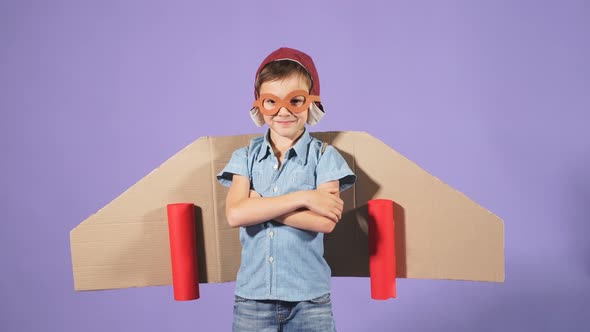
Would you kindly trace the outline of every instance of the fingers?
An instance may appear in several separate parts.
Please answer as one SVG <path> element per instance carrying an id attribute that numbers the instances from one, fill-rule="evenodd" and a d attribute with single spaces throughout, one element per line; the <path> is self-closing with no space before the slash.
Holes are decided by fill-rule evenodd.
<path id="1" fill-rule="evenodd" d="M 337 188 L 318 188 L 317 190 L 323 191 L 331 194 L 335 194 L 339 193 L 339 189 Z"/>
<path id="2" fill-rule="evenodd" d="M 344 203 L 342 199 L 337 195 L 332 194 L 339 192 L 336 190 L 314 190 L 309 193 L 314 196 L 309 200 L 309 204 L 308 208 L 313 211 L 322 216 L 327 218 L 336 223 L 342 218 Z"/>
<path id="3" fill-rule="evenodd" d="M 334 223 L 338 223 L 342 217 L 342 209 L 338 209 L 334 211 L 332 211 L 331 216 L 332 214 L 332 218 L 330 218 Z"/>
<path id="4" fill-rule="evenodd" d="M 341 205 L 332 205 L 328 211 L 327 209 L 327 213 L 323 214 L 326 217 L 330 219 L 334 222 L 337 223 L 342 217 L 343 210 L 343 206 Z"/>
<path id="5" fill-rule="evenodd" d="M 329 213 L 328 217 L 327 215 L 326 217 L 332 221 L 332 222 L 337 223 L 339 219 L 337 215 L 334 213 Z"/>
<path id="6" fill-rule="evenodd" d="M 335 200 L 333 202 L 334 205 L 338 210 L 341 215 L 344 205 L 344 203 L 342 199 L 335 197 L 334 196 Z"/>
<path id="7" fill-rule="evenodd" d="M 332 201 L 336 202 L 339 204 L 343 205 L 343 201 L 339 196 L 333 195 L 339 192 L 337 191 L 339 190 L 331 190 L 327 191 L 324 191 L 323 194 L 328 196 L 326 197 Z"/>
<path id="8" fill-rule="evenodd" d="M 342 215 L 344 204 L 343 200 L 337 197 L 333 196 L 331 196 L 331 212 L 335 214 L 338 219 L 340 219 Z"/>
<path id="9" fill-rule="evenodd" d="M 326 217 L 332 221 L 332 222 L 337 223 L 338 223 L 342 216 L 342 214 L 340 211 L 336 210 L 332 211 L 329 212 L 331 213 L 327 213 L 329 214 L 324 217 Z"/>
<path id="10" fill-rule="evenodd" d="M 335 205 L 330 205 L 332 206 L 319 206 L 315 209 L 311 209 L 317 214 L 327 218 L 336 223 L 338 222 L 342 215 L 342 208 L 339 207 Z"/>

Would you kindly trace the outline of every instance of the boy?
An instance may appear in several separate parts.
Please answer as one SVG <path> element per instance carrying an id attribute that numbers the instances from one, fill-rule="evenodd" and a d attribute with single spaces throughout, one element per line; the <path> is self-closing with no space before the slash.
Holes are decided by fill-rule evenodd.
<path id="1" fill-rule="evenodd" d="M 266 135 L 251 139 L 249 146 L 236 150 L 228 164 L 217 176 L 220 183 L 230 187 L 226 201 L 226 214 L 229 225 L 240 228 L 240 239 L 242 246 L 241 263 L 236 282 L 233 331 L 335 331 L 330 298 L 331 271 L 323 256 L 323 234 L 331 232 L 342 215 L 343 205 L 339 192 L 352 186 L 357 179 L 336 149 L 310 136 L 304 124 L 316 124 L 324 114 L 319 97 L 319 78 L 312 59 L 303 52 L 288 48 L 280 48 L 269 55 L 258 68 L 255 81 L 255 102 L 250 114 L 257 126 L 268 124 Z"/>

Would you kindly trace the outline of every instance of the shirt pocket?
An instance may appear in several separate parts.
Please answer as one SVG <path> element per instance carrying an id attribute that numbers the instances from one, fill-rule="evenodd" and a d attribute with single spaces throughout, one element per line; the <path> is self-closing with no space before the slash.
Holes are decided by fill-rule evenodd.
<path id="1" fill-rule="evenodd" d="M 305 171 L 294 171 L 291 177 L 292 185 L 300 190 L 311 190 L 316 189 L 316 181 L 315 174 Z"/>
<path id="2" fill-rule="evenodd" d="M 264 193 L 267 189 L 269 185 L 270 181 L 270 179 L 268 175 L 265 176 L 264 172 L 261 170 L 253 170 L 252 173 L 252 177 L 251 181 L 252 185 L 252 189 L 257 192 L 264 197 Z"/>

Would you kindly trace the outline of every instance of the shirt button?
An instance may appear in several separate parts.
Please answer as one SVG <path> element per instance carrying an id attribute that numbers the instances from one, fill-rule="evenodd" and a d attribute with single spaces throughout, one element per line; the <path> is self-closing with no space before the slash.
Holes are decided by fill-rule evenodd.
<path id="1" fill-rule="evenodd" d="M 276 185 L 273 189 L 273 192 L 276 192 L 274 193 L 278 192 L 278 188 Z"/>
<path id="2" fill-rule="evenodd" d="M 269 235 L 270 239 L 271 238 L 274 236 L 274 232 L 272 231 L 270 231 L 268 235 Z"/>
<path id="3" fill-rule="evenodd" d="M 273 165 L 273 169 L 277 170 L 278 168 L 278 164 L 274 164 L 276 165 Z"/>
<path id="4" fill-rule="evenodd" d="M 274 259 L 271 255 L 269 258 L 269 262 L 271 263 L 275 260 Z"/>

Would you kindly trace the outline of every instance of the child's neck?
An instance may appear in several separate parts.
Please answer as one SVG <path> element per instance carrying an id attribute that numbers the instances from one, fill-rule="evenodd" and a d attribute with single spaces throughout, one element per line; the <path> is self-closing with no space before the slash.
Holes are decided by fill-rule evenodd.
<path id="1" fill-rule="evenodd" d="M 292 147 L 293 147 L 305 131 L 302 131 L 296 136 L 292 138 L 290 137 L 286 137 L 277 135 L 273 135 L 273 133 L 271 130 L 270 137 L 270 143 L 274 153 L 279 162 L 281 165 L 287 151 Z"/>

